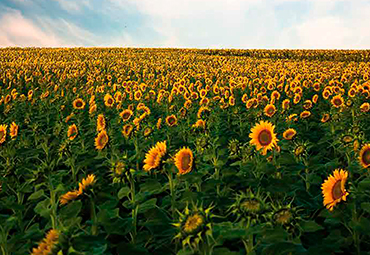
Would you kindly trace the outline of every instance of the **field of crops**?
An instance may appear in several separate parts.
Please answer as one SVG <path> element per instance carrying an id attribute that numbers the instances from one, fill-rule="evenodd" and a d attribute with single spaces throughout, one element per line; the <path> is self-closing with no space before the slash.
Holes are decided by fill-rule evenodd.
<path id="1" fill-rule="evenodd" d="M 225 50 L 106 48 L 43 49 L 29 48 L 0 48 L 0 246 L 2 255 L 47 254 L 63 255 L 120 254 L 236 255 L 269 254 L 370 254 L 370 51 L 298 50 Z"/>

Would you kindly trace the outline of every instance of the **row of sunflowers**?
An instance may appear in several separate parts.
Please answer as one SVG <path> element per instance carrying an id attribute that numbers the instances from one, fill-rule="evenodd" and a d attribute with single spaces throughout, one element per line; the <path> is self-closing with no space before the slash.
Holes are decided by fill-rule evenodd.
<path id="1" fill-rule="evenodd" d="M 0 244 L 2 254 L 64 255 L 93 254 L 221 254 L 225 255 L 260 254 L 366 254 L 370 252 L 370 201 L 370 74 L 369 51 L 275 50 L 218 50 L 107 48 L 6 48 L 0 50 Z"/>

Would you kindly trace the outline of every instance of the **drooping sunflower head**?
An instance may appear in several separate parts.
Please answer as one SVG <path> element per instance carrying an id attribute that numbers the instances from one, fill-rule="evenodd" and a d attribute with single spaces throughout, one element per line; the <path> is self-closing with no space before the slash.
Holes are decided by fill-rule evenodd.
<path id="1" fill-rule="evenodd" d="M 99 132 L 105 129 L 106 127 L 106 122 L 103 114 L 99 114 L 97 118 L 97 132 Z"/>
<path id="2" fill-rule="evenodd" d="M 255 145 L 257 150 L 263 149 L 262 150 L 262 154 L 266 156 L 267 150 L 272 150 L 277 144 L 278 139 L 276 137 L 276 133 L 275 135 L 274 130 L 275 126 L 271 123 L 267 121 L 259 121 L 261 122 L 257 124 L 251 129 L 251 133 L 249 136 L 252 140 L 251 139 L 250 144 Z"/>
<path id="3" fill-rule="evenodd" d="M 332 211 L 335 205 L 342 201 L 346 201 L 346 198 L 349 194 L 345 188 L 345 186 L 348 176 L 348 172 L 342 169 L 336 169 L 328 178 L 322 185 L 321 190 L 322 188 L 323 199 L 324 197 L 323 202 L 324 206 L 331 211 Z"/>
<path id="4" fill-rule="evenodd" d="M 58 242 L 60 233 L 56 230 L 55 229 L 51 229 L 46 235 L 44 239 L 40 242 L 37 248 L 33 248 L 32 251 L 31 255 L 50 254 L 52 254 L 53 250 Z"/>
<path id="5" fill-rule="evenodd" d="M 186 174 L 190 172 L 192 170 L 193 164 L 193 153 L 189 148 L 185 148 L 185 147 L 178 151 L 174 158 L 175 164 L 179 172 L 177 173 L 180 175 Z"/>
<path id="6" fill-rule="evenodd" d="M 359 159 L 360 163 L 363 167 L 364 168 L 368 168 L 370 165 L 370 144 L 365 144 L 361 149 L 359 155 Z"/>
<path id="7" fill-rule="evenodd" d="M 88 188 L 96 183 L 96 176 L 94 174 L 90 174 L 86 177 L 88 178 L 83 178 L 81 182 L 79 184 L 79 188 L 78 192 L 81 194 L 82 194 L 87 191 Z"/>
<path id="8" fill-rule="evenodd" d="M 0 125 L 0 144 L 4 143 L 6 138 L 7 130 L 7 125 L 3 124 L 4 125 Z"/>
<path id="9" fill-rule="evenodd" d="M 283 135 L 284 139 L 288 140 L 292 140 L 296 134 L 296 130 L 292 128 L 287 129 L 286 131 L 284 131 Z"/>
<path id="10" fill-rule="evenodd" d="M 133 126 L 132 124 L 127 124 L 123 126 L 122 133 L 126 139 L 129 137 L 132 132 L 134 127 Z"/>
<path id="11" fill-rule="evenodd" d="M 78 130 L 76 125 L 74 124 L 72 125 L 70 125 L 68 129 L 67 135 L 69 139 L 70 140 L 74 140 L 78 134 Z"/>
<path id="12" fill-rule="evenodd" d="M 204 129 L 206 124 L 206 122 L 204 120 L 200 119 L 198 119 L 195 124 L 192 125 L 193 128 L 197 128 Z"/>
<path id="13" fill-rule="evenodd" d="M 95 139 L 95 148 L 99 150 L 101 150 L 107 145 L 109 138 L 107 134 L 106 130 L 102 130 L 102 132 L 101 130 Z"/>
<path id="14" fill-rule="evenodd" d="M 147 172 L 158 167 L 161 163 L 161 159 L 167 152 L 166 140 L 162 142 L 157 142 L 155 146 L 154 146 L 147 152 L 145 156 L 143 169 Z"/>
<path id="15" fill-rule="evenodd" d="M 78 98 L 74 100 L 73 103 L 73 107 L 74 109 L 78 109 L 79 110 L 84 109 L 85 105 L 84 99 L 83 101 L 81 98 Z"/>
<path id="16" fill-rule="evenodd" d="M 82 194 L 77 190 L 72 190 L 74 191 L 69 191 L 61 196 L 59 199 L 60 204 L 63 205 L 67 204 L 68 203 L 73 200 L 74 200 Z"/>
<path id="17" fill-rule="evenodd" d="M 18 132 L 18 130 L 19 126 L 14 122 L 12 122 L 10 126 L 10 135 L 13 139 L 14 138 L 17 136 Z M 1 141 L 1 137 L 0 139 Z"/>
<path id="18" fill-rule="evenodd" d="M 370 104 L 367 102 L 363 103 L 360 107 L 360 110 L 363 112 L 368 112 L 370 109 Z"/>

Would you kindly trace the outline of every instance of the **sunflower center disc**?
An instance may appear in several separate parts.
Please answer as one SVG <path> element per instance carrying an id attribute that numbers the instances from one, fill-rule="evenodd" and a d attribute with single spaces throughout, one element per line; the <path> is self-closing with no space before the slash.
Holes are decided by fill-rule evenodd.
<path id="1" fill-rule="evenodd" d="M 341 181 L 337 181 L 334 185 L 332 191 L 332 195 L 334 200 L 341 198 L 343 194 L 341 188 Z"/>
<path id="2" fill-rule="evenodd" d="M 366 165 L 370 164 L 370 151 L 369 149 L 364 152 L 362 157 L 363 161 Z"/>
<path id="3" fill-rule="evenodd" d="M 191 155 L 187 154 L 183 156 L 182 160 L 181 164 L 182 162 L 182 166 L 184 170 L 185 170 L 189 168 L 190 160 L 190 156 Z"/>
<path id="4" fill-rule="evenodd" d="M 266 146 L 270 144 L 272 139 L 271 134 L 269 131 L 265 130 L 264 130 L 259 134 L 258 139 L 259 141 L 262 146 Z"/>

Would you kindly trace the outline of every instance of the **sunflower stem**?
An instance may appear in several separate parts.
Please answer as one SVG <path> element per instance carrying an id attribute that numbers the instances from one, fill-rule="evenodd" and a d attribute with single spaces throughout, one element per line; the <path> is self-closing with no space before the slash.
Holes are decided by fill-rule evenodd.
<path id="1" fill-rule="evenodd" d="M 172 173 L 171 171 L 167 171 L 166 174 L 169 180 L 169 184 L 171 200 L 171 209 L 172 217 L 174 217 L 174 216 L 175 210 L 174 212 L 175 204 L 174 187 L 174 183 Z"/>
<path id="2" fill-rule="evenodd" d="M 91 214 L 92 224 L 91 232 L 93 236 L 96 236 L 98 234 L 97 223 L 97 218 L 95 209 L 95 205 L 93 197 L 90 197 Z"/>

